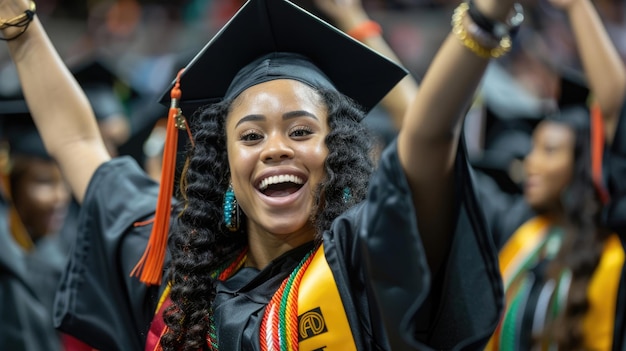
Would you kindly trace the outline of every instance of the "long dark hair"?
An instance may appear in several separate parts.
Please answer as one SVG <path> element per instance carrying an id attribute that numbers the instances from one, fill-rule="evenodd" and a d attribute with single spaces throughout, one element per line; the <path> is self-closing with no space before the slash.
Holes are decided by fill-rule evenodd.
<path id="1" fill-rule="evenodd" d="M 559 117 L 548 118 L 549 122 L 565 124 L 573 131 L 575 137 L 573 175 L 572 180 L 563 194 L 561 201 L 565 217 L 564 238 L 561 248 L 557 255 L 548 268 L 548 276 L 557 281 L 564 270 L 569 270 L 571 274 L 571 281 L 566 305 L 560 314 L 544 331 L 544 340 L 555 340 L 560 350 L 584 350 L 583 319 L 589 309 L 588 292 L 589 283 L 599 263 L 603 251 L 604 243 L 610 232 L 600 224 L 600 213 L 602 204 L 593 182 L 591 170 L 591 151 L 589 113 L 588 109 L 578 108 L 571 108 L 561 113 Z"/>
<path id="2" fill-rule="evenodd" d="M 196 146 L 189 150 L 181 185 L 184 207 L 169 242 L 172 259 L 169 274 L 171 305 L 163 315 L 168 329 L 161 339 L 162 349 L 173 351 L 209 350 L 206 339 L 210 329 L 212 313 L 211 307 L 215 297 L 216 280 L 209 275 L 223 264 L 233 259 L 247 244 L 245 217 L 241 219 L 240 232 L 232 233 L 225 227 L 222 207 L 230 176 L 226 147 L 225 123 L 232 101 L 225 101 L 205 107 L 193 116 L 191 128 Z M 369 178 L 373 170 L 373 164 L 370 158 L 371 139 L 365 127 L 358 122 L 363 118 L 363 112 L 348 98 L 334 91 L 317 91 L 327 108 L 330 131 L 326 138 L 326 143 L 329 153 L 325 163 L 326 176 L 318 187 L 316 198 L 316 212 L 311 214 L 319 240 L 323 232 L 337 216 L 364 198 Z"/>

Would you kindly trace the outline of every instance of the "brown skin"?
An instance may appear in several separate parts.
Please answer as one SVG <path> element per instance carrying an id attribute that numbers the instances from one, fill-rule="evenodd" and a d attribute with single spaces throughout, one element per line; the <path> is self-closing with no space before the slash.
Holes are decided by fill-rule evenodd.
<path id="1" fill-rule="evenodd" d="M 533 148 L 525 160 L 524 164 L 527 178 L 524 190 L 524 196 L 529 205 L 536 211 L 544 214 L 560 216 L 562 211 L 561 196 L 563 192 L 571 182 L 573 175 L 575 135 L 571 128 L 563 124 L 547 121 L 539 124 L 533 135 Z"/>
<path id="2" fill-rule="evenodd" d="M 59 231 L 62 227 L 70 200 L 70 192 L 56 163 L 52 161 L 31 157 L 18 157 L 14 162 L 13 172 L 16 178 L 12 188 L 12 196 L 15 207 L 31 238 L 35 242 L 45 236 Z"/>
<path id="3" fill-rule="evenodd" d="M 329 131 L 327 120 L 327 110 L 320 98 L 309 86 L 294 80 L 281 79 L 260 84 L 247 89 L 236 100 L 227 118 L 227 144 L 232 184 L 240 206 L 248 219 L 248 233 L 250 248 L 248 263 L 262 268 L 276 255 L 315 239 L 315 229 L 311 221 L 311 215 L 314 210 L 314 194 L 325 174 L 324 163 L 328 154 L 325 139 Z M 259 183 L 269 175 L 297 175 L 304 182 L 301 187 L 294 186 L 290 190 L 269 196 L 259 190 Z"/>

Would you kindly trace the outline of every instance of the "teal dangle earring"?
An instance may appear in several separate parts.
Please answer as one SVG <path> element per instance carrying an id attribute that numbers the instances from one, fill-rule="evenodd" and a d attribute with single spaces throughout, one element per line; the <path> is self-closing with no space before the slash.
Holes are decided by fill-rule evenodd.
<path id="1" fill-rule="evenodd" d="M 351 200 L 352 196 L 351 191 L 349 187 L 345 187 L 343 190 L 343 201 L 344 203 L 348 203 Z"/>
<path id="2" fill-rule="evenodd" d="M 236 197 L 233 189 L 232 184 L 230 184 L 224 196 L 224 201 L 223 208 L 225 225 L 231 232 L 235 232 L 239 229 L 240 221 L 240 212 Z"/>

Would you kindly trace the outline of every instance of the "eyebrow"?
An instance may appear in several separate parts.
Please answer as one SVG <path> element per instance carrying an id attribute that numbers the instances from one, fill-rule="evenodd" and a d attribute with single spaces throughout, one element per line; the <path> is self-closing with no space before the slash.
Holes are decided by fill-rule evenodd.
<path id="1" fill-rule="evenodd" d="M 300 117 L 307 117 L 312 118 L 316 120 L 320 120 L 315 115 L 307 111 L 300 110 L 293 111 L 287 112 L 282 115 L 283 120 L 287 120 Z M 253 114 L 242 117 L 237 123 L 236 127 L 245 122 L 258 121 L 266 121 L 266 116 L 259 114 Z"/>

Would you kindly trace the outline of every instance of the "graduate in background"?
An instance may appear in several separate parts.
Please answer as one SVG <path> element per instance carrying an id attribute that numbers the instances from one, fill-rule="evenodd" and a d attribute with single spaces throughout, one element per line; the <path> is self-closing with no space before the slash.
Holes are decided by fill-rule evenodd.
<path id="1" fill-rule="evenodd" d="M 64 269 L 69 250 L 63 250 L 61 239 L 70 199 L 70 192 L 57 164 L 47 153 L 23 100 L 0 100 L 0 142 L 3 154 L 9 156 L 3 160 L 2 173 L 2 210 L 0 214 L 1 265 L 0 292 L 2 296 L 0 342 L 0 350 L 62 350 L 61 336 L 54 328 L 52 317 L 52 306 L 57 285 Z"/>
<path id="2" fill-rule="evenodd" d="M 589 0 L 553 0 L 553 4 L 566 11 L 572 25 L 592 95 L 589 99 L 562 84 L 559 98 L 561 109 L 551 114 L 538 124 L 532 135 L 532 147 L 524 162 L 526 177 L 523 197 L 499 194 L 497 190 L 484 195 L 482 204 L 500 253 L 500 261 L 507 301 L 507 310 L 487 350 L 605 350 L 621 348 L 620 341 L 613 338 L 616 327 L 622 324 L 624 316 L 616 306 L 621 271 L 624 263 L 624 249 L 619 239 L 603 219 L 602 212 L 611 197 L 620 197 L 616 191 L 607 192 L 601 168 L 610 168 L 617 160 L 611 157 L 612 142 L 623 137 L 615 134 L 626 92 L 626 70 L 604 29 L 596 11 Z M 605 141 L 610 150 L 603 156 Z"/>
<path id="3" fill-rule="evenodd" d="M 27 252 L 43 241 L 50 235 L 60 232 L 66 217 L 70 198 L 70 191 L 61 174 L 59 167 L 47 152 L 31 118 L 24 100 L 0 100 L 0 122 L 3 126 L 2 137 L 3 145 L 8 155 L 8 159 L 2 173 L 2 178 L 7 197 L 11 203 L 9 214 L 11 233 L 17 243 Z"/>

